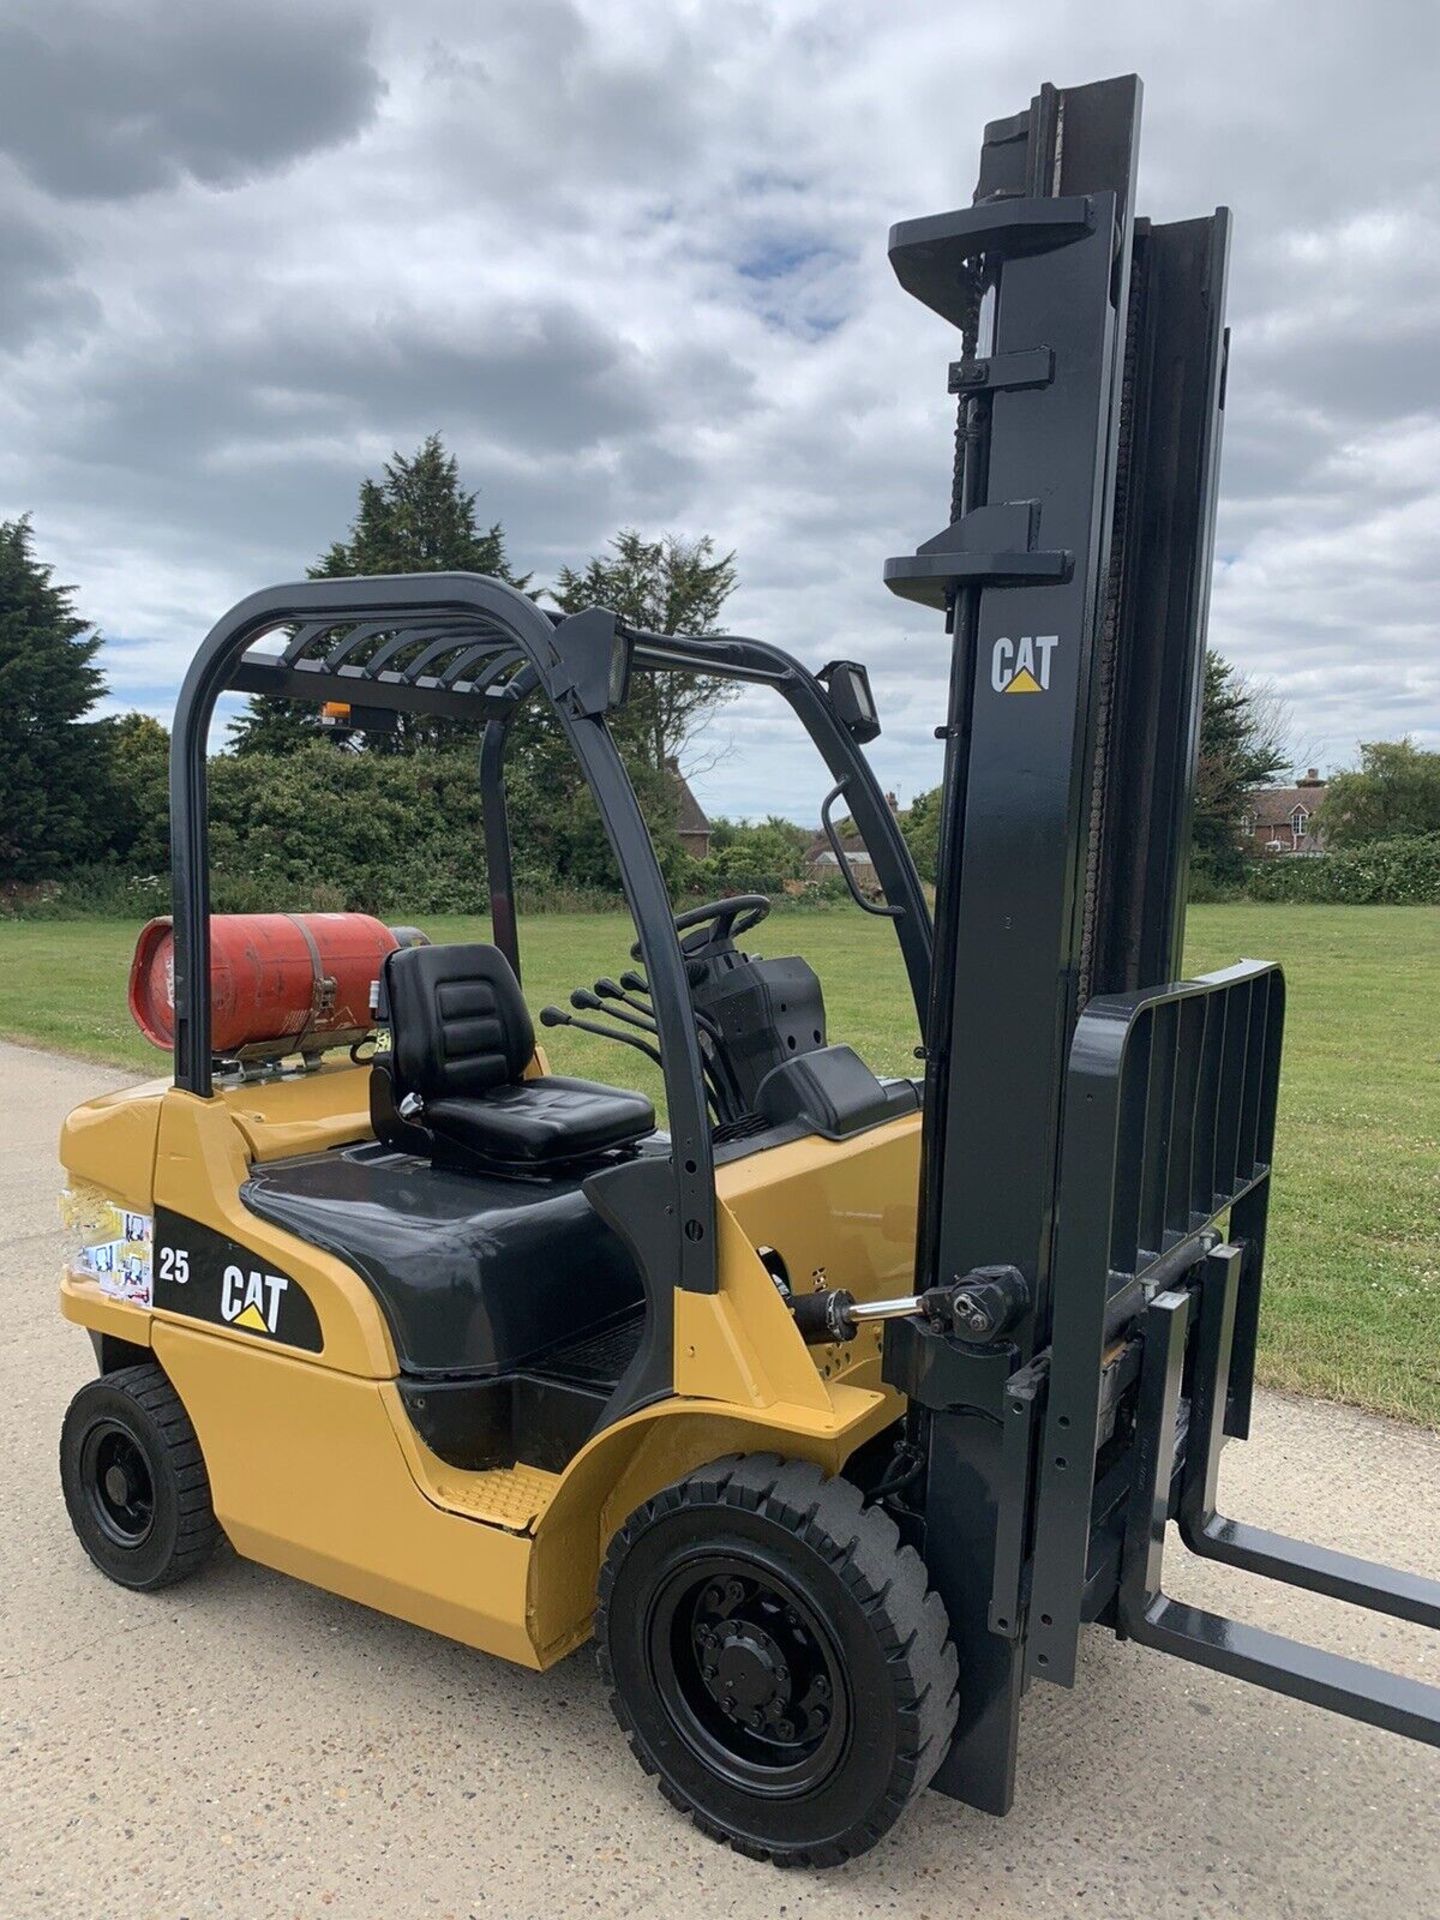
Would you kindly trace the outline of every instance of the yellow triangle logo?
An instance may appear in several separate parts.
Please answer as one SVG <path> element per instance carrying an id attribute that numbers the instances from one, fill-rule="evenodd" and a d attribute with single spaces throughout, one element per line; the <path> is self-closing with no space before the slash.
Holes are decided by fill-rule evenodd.
<path id="1" fill-rule="evenodd" d="M 1025 694 L 1039 693 L 1044 690 L 1029 670 L 1022 668 L 1011 679 L 1003 691 L 1008 694 L 1020 693 Z"/>
<path id="2" fill-rule="evenodd" d="M 270 1331 L 256 1304 L 251 1302 L 236 1318 L 231 1324 L 264 1333 Z"/>

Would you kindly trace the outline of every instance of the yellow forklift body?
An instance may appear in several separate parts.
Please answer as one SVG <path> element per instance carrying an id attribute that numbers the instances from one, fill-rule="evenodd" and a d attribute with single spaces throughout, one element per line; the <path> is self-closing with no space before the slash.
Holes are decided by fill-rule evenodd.
<path id="1" fill-rule="evenodd" d="M 186 1406 L 205 1457 L 216 1516 L 238 1552 L 263 1564 L 533 1669 L 552 1664 L 589 1636 L 599 1569 L 612 1534 L 647 1498 L 723 1454 L 775 1451 L 837 1473 L 853 1451 L 896 1419 L 902 1403 L 880 1380 L 878 1327 L 843 1346 L 806 1347 L 758 1249 L 779 1252 L 798 1292 L 843 1285 L 862 1301 L 902 1288 L 913 1260 L 920 1117 L 911 1113 L 851 1140 L 796 1139 L 719 1168 L 717 1178 L 718 1291 L 674 1294 L 674 1394 L 597 1433 L 558 1474 L 525 1465 L 471 1472 L 446 1463 L 425 1447 L 399 1398 L 396 1349 L 375 1294 L 349 1265 L 248 1211 L 240 1195 L 252 1165 L 366 1140 L 365 1069 L 347 1066 L 220 1089 L 205 1100 L 158 1082 L 102 1096 L 77 1108 L 66 1123 L 60 1149 L 78 1206 L 87 1194 L 140 1214 L 163 1208 L 231 1239 L 292 1276 L 315 1308 L 321 1347 L 311 1354 L 236 1328 L 114 1298 L 75 1266 L 61 1280 L 62 1314 L 92 1332 L 152 1350 Z"/>

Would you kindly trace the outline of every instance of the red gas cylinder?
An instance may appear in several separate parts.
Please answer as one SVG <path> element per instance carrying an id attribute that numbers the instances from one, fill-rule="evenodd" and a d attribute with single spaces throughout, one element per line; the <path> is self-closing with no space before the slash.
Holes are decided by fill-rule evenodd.
<path id="1" fill-rule="evenodd" d="M 218 1055 L 281 1055 L 353 1043 L 374 1030 L 369 996 L 385 955 L 398 945 L 395 935 L 378 919 L 358 913 L 212 915 L 211 920 L 211 1050 Z M 157 1046 L 171 1048 L 174 1037 L 174 934 L 169 916 L 150 921 L 140 933 L 130 974 L 129 1005 L 140 1031 Z"/>

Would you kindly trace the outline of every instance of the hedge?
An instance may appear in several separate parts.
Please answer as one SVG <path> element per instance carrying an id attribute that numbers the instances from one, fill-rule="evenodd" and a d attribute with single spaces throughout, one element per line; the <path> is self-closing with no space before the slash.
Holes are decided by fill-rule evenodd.
<path id="1" fill-rule="evenodd" d="M 1279 857 L 1249 864 L 1244 891 L 1251 900 L 1346 904 L 1440 904 L 1440 834 L 1396 837 L 1313 857 Z"/>

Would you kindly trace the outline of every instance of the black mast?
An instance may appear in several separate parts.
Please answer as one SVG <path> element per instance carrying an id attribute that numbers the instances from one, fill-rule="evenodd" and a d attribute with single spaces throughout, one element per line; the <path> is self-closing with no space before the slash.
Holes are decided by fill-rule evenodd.
<path id="1" fill-rule="evenodd" d="M 950 371 L 960 408 L 950 526 L 912 556 L 886 563 L 891 590 L 942 611 L 953 640 L 927 1063 L 917 1291 L 993 1264 L 1020 1270 L 1029 1302 L 1001 1347 L 947 1347 L 943 1381 L 921 1363 L 916 1336 L 897 1327 L 887 1343 L 887 1370 L 928 1413 L 925 1550 L 972 1673 L 960 1730 L 937 1785 L 995 1811 L 1009 1804 L 1022 1665 L 1017 1622 L 995 1623 L 991 1603 L 997 1555 L 1026 1549 L 1002 1538 L 1001 1513 L 1016 1511 L 1002 1444 L 1007 1381 L 1049 1342 L 1051 1269 L 1065 1072 L 1076 1020 L 1087 999 L 1169 979 L 1178 973 L 1219 435 L 1227 215 L 1156 228 L 1134 216 L 1141 83 L 1132 75 L 1073 90 L 1044 87 L 1025 113 L 987 127 L 973 206 L 894 227 L 889 252 L 901 285 L 961 330 L 962 357 Z"/>

